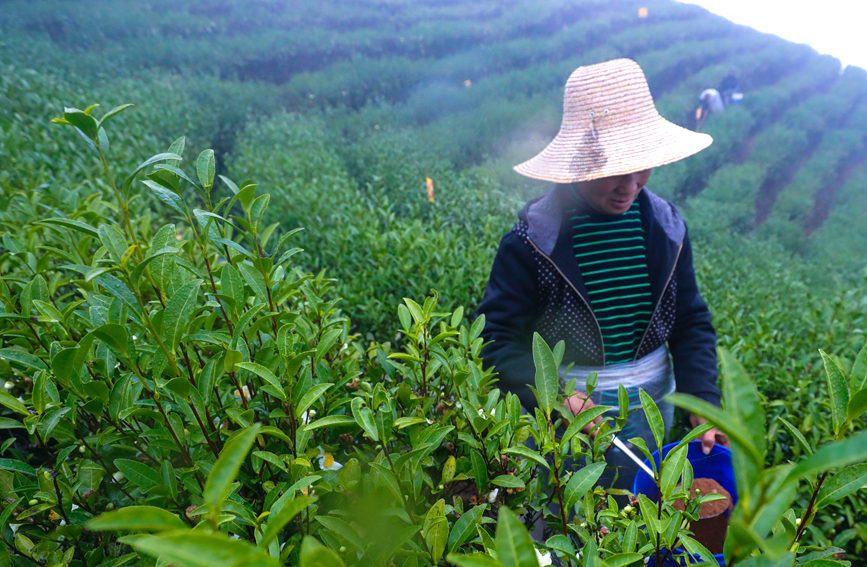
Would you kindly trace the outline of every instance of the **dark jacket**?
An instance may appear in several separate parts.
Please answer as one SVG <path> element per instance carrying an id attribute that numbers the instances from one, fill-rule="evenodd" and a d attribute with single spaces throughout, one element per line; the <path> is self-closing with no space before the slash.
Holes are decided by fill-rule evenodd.
<path id="1" fill-rule="evenodd" d="M 519 213 L 516 225 L 502 238 L 478 312 L 487 318 L 482 336 L 487 342 L 482 352 L 483 359 L 498 371 L 501 386 L 519 396 L 524 407 L 530 410 L 536 406 L 535 396 L 527 386 L 533 384 L 535 371 L 532 356 L 532 335 L 536 330 L 552 348 L 560 339 L 565 341 L 564 364 L 573 363 L 579 366 L 601 366 L 605 363 L 601 331 L 591 308 L 578 265 L 571 246 L 571 227 L 565 216 L 576 204 L 575 192 L 567 185 L 558 185 L 550 192 L 532 201 Z M 721 394 L 717 385 L 716 337 L 709 310 L 697 287 L 690 244 L 685 224 L 675 206 L 644 188 L 638 196 L 645 232 L 648 265 L 654 309 L 636 355 L 638 359 L 667 343 L 673 359 L 677 391 L 694 395 L 718 406 Z"/>

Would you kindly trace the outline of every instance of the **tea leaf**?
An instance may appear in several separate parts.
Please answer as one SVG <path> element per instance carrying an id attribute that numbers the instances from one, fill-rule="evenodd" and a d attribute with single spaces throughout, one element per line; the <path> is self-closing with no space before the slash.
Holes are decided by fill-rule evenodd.
<path id="1" fill-rule="evenodd" d="M 867 455 L 867 431 L 862 431 L 840 441 L 835 441 L 819 448 L 814 454 L 798 463 L 789 474 L 790 479 L 800 480 L 830 469 L 845 466 L 859 461 L 863 461 Z"/>
<path id="2" fill-rule="evenodd" d="M 238 362 L 236 367 L 250 371 L 260 377 L 274 387 L 281 401 L 286 401 L 287 397 L 285 392 L 276 375 L 268 368 L 258 363 L 246 362 Z"/>
<path id="3" fill-rule="evenodd" d="M 127 536 L 119 539 L 118 541 L 129 545 L 135 549 L 169 563 L 175 563 L 184 567 L 213 567 L 217 565 L 255 567 L 278 567 L 280 563 L 263 551 L 245 541 L 232 539 L 222 533 L 211 533 L 203 531 L 183 530 L 156 535 L 136 536 Z"/>
<path id="4" fill-rule="evenodd" d="M 243 462 L 253 443 L 258 432 L 259 426 L 255 424 L 239 432 L 225 443 L 219 457 L 208 475 L 204 489 L 203 496 L 211 517 L 215 520 L 223 501 L 226 497 L 233 482 L 238 473 Z"/>
<path id="5" fill-rule="evenodd" d="M 727 349 L 718 348 L 722 377 L 723 401 L 726 413 L 735 415 L 746 427 L 741 433 L 746 434 L 746 438 L 750 440 L 750 446 L 755 447 L 756 452 L 762 455 L 766 452 L 765 432 L 766 428 L 764 407 L 754 382 L 749 376 L 741 364 Z M 718 428 L 721 425 L 715 422 Z"/>
<path id="6" fill-rule="evenodd" d="M 127 177 L 124 181 L 121 189 L 123 193 L 127 192 L 135 178 L 141 171 L 154 164 L 159 162 L 173 160 L 181 160 L 182 156 L 172 153 L 165 153 L 155 154 L 137 166 Z M 142 182 L 153 188 L 149 183 L 153 184 L 153 186 L 160 187 L 148 179 Z"/>
<path id="7" fill-rule="evenodd" d="M 131 506 L 104 513 L 86 523 L 87 529 L 97 531 L 119 530 L 142 531 L 159 531 L 181 529 L 186 527 L 183 521 L 176 515 L 161 508 L 150 506 Z"/>
<path id="8" fill-rule="evenodd" d="M 527 530 L 515 514 L 505 507 L 501 507 L 498 518 L 495 540 L 498 561 L 513 567 L 538 567 L 538 562 L 532 540 Z"/>
<path id="9" fill-rule="evenodd" d="M 688 445 L 684 445 L 677 446 L 667 454 L 663 460 L 660 476 L 660 488 L 663 499 L 668 498 L 676 486 L 682 474 L 688 451 Z"/>
<path id="10" fill-rule="evenodd" d="M 509 447 L 502 452 L 505 453 L 522 457 L 529 459 L 550 470 L 550 466 L 546 460 L 537 452 L 523 446 L 517 446 L 513 447 Z"/>
<path id="11" fill-rule="evenodd" d="M 201 152 L 197 158 L 196 167 L 196 171 L 199 182 L 200 181 L 202 188 L 207 192 L 213 185 L 215 173 L 215 166 L 214 149 L 208 149 Z"/>
<path id="12" fill-rule="evenodd" d="M 185 284 L 173 293 L 169 299 L 163 312 L 162 326 L 163 330 L 163 340 L 169 347 L 171 352 L 175 352 L 185 331 L 191 320 L 191 316 L 197 306 L 198 292 L 203 280 L 198 279 Z"/>
<path id="13" fill-rule="evenodd" d="M 15 472 L 17 472 L 31 476 L 36 476 L 36 469 L 22 461 L 4 458 L 0 458 L 0 470 Z"/>
<path id="14" fill-rule="evenodd" d="M 44 362 L 36 356 L 26 352 L 11 348 L 2 348 L 0 351 L 0 359 L 4 359 L 9 361 L 14 362 L 26 367 L 38 370 L 46 370 L 48 369 Z"/>
<path id="15" fill-rule="evenodd" d="M 846 497 L 863 488 L 867 483 L 867 463 L 845 467 L 824 482 L 818 494 L 816 501 L 817 508 Z"/>
<path id="16" fill-rule="evenodd" d="M 656 444 L 656 447 L 662 447 L 665 434 L 665 427 L 663 419 L 659 410 L 653 399 L 644 390 L 640 388 L 639 393 L 642 407 Z"/>
<path id="17" fill-rule="evenodd" d="M 330 415 L 315 421 L 304 426 L 303 430 L 310 431 L 324 427 L 343 426 L 341 425 L 355 424 L 355 420 L 351 417 L 342 415 Z"/>
<path id="18" fill-rule="evenodd" d="M 866 342 L 859 352 L 853 364 L 849 375 L 852 392 L 857 392 L 867 388 L 867 344 Z"/>
<path id="19" fill-rule="evenodd" d="M 478 505 L 464 512 L 457 520 L 453 526 L 448 541 L 448 550 L 453 551 L 469 539 L 472 534 L 475 533 L 476 527 L 481 519 L 487 507 L 486 505 Z"/>
<path id="20" fill-rule="evenodd" d="M 862 416 L 867 410 L 867 389 L 859 391 L 852 396 L 849 402 L 847 410 L 847 422 L 853 422 Z"/>
<path id="21" fill-rule="evenodd" d="M 298 417 L 310 408 L 310 406 L 314 403 L 329 389 L 334 385 L 332 384 L 316 384 L 308 389 L 305 393 L 303 397 L 299 400 L 295 410 Z"/>
<path id="22" fill-rule="evenodd" d="M 258 543 L 259 547 L 267 548 L 269 543 L 277 537 L 282 529 L 300 512 L 316 501 L 316 496 L 302 496 L 292 500 L 281 507 L 277 513 L 273 513 L 274 508 L 272 506 L 272 515 L 269 516 L 268 521 L 263 531 L 262 537 Z"/>
<path id="23" fill-rule="evenodd" d="M 553 353 L 539 333 L 534 332 L 532 346 L 533 358 L 535 366 L 535 381 L 536 395 L 540 409 L 545 413 L 546 417 L 550 420 L 551 412 L 558 401 L 560 384 L 559 375 Z"/>
<path id="24" fill-rule="evenodd" d="M 447 561 L 454 564 L 458 567 L 504 567 L 503 564 L 490 556 L 481 553 L 477 553 L 470 555 L 463 555 L 463 556 L 450 553 L 447 557 Z"/>
<path id="25" fill-rule="evenodd" d="M 604 471 L 605 467 L 605 462 L 600 461 L 588 465 L 574 471 L 568 481 L 564 491 L 564 503 L 567 509 L 571 510 L 576 503 L 583 498 L 586 493 L 591 490 Z"/>
<path id="26" fill-rule="evenodd" d="M 822 357 L 828 385 L 828 390 L 830 398 L 831 413 L 834 435 L 838 436 L 842 427 L 848 417 L 849 395 L 848 382 L 842 370 L 833 359 L 820 349 L 820 353 Z"/>
<path id="27" fill-rule="evenodd" d="M 300 567 L 344 567 L 345 565 L 341 558 L 335 552 L 319 543 L 313 536 L 306 535 L 301 543 L 300 562 Z"/>
<path id="28" fill-rule="evenodd" d="M 70 219 L 59 217 L 54 217 L 36 221 L 36 224 L 43 224 L 61 226 L 72 229 L 95 238 L 98 238 L 98 232 L 96 228 L 80 220 Z"/>
<path id="29" fill-rule="evenodd" d="M 162 484 L 162 478 L 158 472 L 143 463 L 134 460 L 133 459 L 115 459 L 114 463 L 120 472 L 133 484 L 146 491 Z"/>
<path id="30" fill-rule="evenodd" d="M 813 449 L 808 442 L 799 429 L 781 416 L 778 416 L 778 420 L 784 425 L 798 442 L 805 454 L 810 455 L 813 453 Z"/>

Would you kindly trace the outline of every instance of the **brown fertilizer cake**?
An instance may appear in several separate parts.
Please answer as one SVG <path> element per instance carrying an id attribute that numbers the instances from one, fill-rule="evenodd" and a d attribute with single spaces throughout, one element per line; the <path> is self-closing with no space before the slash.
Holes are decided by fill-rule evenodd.
<path id="1" fill-rule="evenodd" d="M 722 553 L 728 522 L 728 513 L 733 507 L 730 493 L 713 479 L 700 477 L 694 479 L 690 493 L 690 499 L 695 499 L 698 495 L 719 494 L 725 497 L 724 499 L 702 503 L 699 512 L 699 520 L 692 523 L 690 527 L 694 534 L 695 538 L 713 553 L 718 554 Z M 685 506 L 683 501 L 677 501 L 673 503 L 673 507 L 679 510 L 684 510 Z"/>

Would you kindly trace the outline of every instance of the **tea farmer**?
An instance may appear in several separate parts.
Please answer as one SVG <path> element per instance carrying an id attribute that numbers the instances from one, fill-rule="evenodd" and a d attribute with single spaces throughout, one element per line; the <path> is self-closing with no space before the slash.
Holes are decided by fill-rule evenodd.
<path id="1" fill-rule="evenodd" d="M 565 406 L 575 413 L 594 404 L 617 405 L 618 383 L 627 387 L 631 407 L 639 407 L 638 388 L 643 388 L 659 405 L 668 431 L 673 418 L 673 407 L 662 399 L 676 390 L 718 405 L 716 338 L 709 310 L 696 285 L 691 248 L 686 226 L 676 207 L 645 187 L 653 168 L 683 159 L 711 145 L 710 135 L 689 131 L 665 120 L 657 112 L 642 70 L 633 60 L 621 59 L 577 68 L 566 82 L 563 117 L 559 133 L 541 153 L 513 168 L 521 175 L 555 183 L 549 192 L 531 201 L 518 213 L 518 221 L 500 243 L 478 313 L 485 315 L 483 359 L 498 371 L 501 386 L 519 396 L 523 407 L 531 412 L 537 403 L 529 386 L 533 381 L 532 335 L 537 331 L 551 347 L 562 339 L 565 343 L 564 365 L 572 364 L 564 382 L 577 378 L 577 389 L 565 397 Z M 624 440 L 640 434 L 653 449 L 653 440 L 641 409 L 633 413 L 620 437 Z M 717 442 L 728 443 L 724 435 L 714 428 L 701 437 L 705 453 Z M 627 468 L 621 476 L 631 478 L 631 462 L 609 450 L 609 463 Z M 584 391 L 589 373 L 598 372 L 597 386 L 589 398 Z M 696 416 L 689 416 L 693 427 L 703 421 Z"/>

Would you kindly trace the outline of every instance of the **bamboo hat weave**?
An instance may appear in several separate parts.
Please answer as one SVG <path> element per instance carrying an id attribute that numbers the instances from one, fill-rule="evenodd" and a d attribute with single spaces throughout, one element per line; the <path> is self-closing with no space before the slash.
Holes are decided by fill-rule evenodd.
<path id="1" fill-rule="evenodd" d="M 584 181 L 636 172 L 674 162 L 694 154 L 709 146 L 712 142 L 711 136 L 680 127 L 660 116 L 654 104 L 644 73 L 636 62 L 628 59 L 617 59 L 597 64 L 579 67 L 570 76 L 565 86 L 563 118 L 558 134 L 543 151 L 529 160 L 514 166 L 515 171 L 528 177 L 560 183 Z"/>

